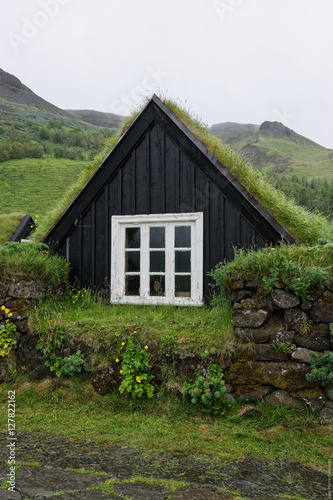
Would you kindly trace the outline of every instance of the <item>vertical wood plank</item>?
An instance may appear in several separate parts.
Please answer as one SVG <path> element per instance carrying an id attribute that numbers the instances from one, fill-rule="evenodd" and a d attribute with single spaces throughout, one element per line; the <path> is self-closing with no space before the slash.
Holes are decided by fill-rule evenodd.
<path id="1" fill-rule="evenodd" d="M 179 168 L 180 180 L 179 184 L 180 188 L 180 204 L 179 209 L 181 213 L 184 213 L 193 211 L 195 204 L 195 183 L 196 169 L 186 156 L 180 151 L 180 166 Z"/>
<path id="2" fill-rule="evenodd" d="M 133 198 L 133 193 L 135 185 L 135 177 L 133 177 L 133 155 L 131 154 L 125 163 L 120 171 L 120 173 L 122 180 L 122 184 L 121 191 L 122 195 L 121 200 L 121 212 L 124 214 L 134 215 L 135 211 L 135 201 Z"/>
<path id="3" fill-rule="evenodd" d="M 134 159 L 135 165 L 135 181 L 136 197 L 136 201 L 135 214 L 148 214 L 150 210 L 150 175 L 149 152 L 149 138 L 147 133 L 142 140 L 135 150 L 135 155 Z"/>
<path id="4" fill-rule="evenodd" d="M 165 201 L 166 213 L 175 213 L 179 212 L 179 150 L 171 140 L 168 136 L 165 136 L 165 197 L 166 195 Z"/>
<path id="5" fill-rule="evenodd" d="M 164 167 L 164 134 L 156 125 L 151 128 L 149 135 L 150 137 L 150 197 L 151 195 L 150 213 L 156 214 L 165 212 L 165 190 Z"/>

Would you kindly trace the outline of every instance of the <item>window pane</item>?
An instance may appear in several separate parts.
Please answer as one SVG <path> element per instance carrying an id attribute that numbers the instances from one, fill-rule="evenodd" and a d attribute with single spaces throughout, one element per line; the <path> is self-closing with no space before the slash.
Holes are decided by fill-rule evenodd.
<path id="1" fill-rule="evenodd" d="M 125 279 L 126 288 L 125 293 L 128 296 L 139 296 L 140 294 L 140 275 L 130 276 L 127 275 Z"/>
<path id="2" fill-rule="evenodd" d="M 151 251 L 150 254 L 150 272 L 165 272 L 165 252 L 163 251 Z"/>
<path id="3" fill-rule="evenodd" d="M 191 251 L 175 251 L 175 272 L 191 272 Z"/>
<path id="4" fill-rule="evenodd" d="M 140 248 L 140 228 L 126 228 L 126 242 L 125 244 L 126 248 Z"/>
<path id="5" fill-rule="evenodd" d="M 191 227 L 189 226 L 176 226 L 175 229 L 175 246 L 176 248 L 187 247 L 191 247 Z"/>
<path id="6" fill-rule="evenodd" d="M 150 230 L 150 248 L 165 248 L 165 227 L 151 227 Z"/>
<path id="7" fill-rule="evenodd" d="M 127 251 L 126 254 L 125 268 L 125 272 L 140 272 L 140 251 Z"/>
<path id="8" fill-rule="evenodd" d="M 165 296 L 165 276 L 163 275 L 151 275 L 150 278 L 150 296 Z"/>
<path id="9" fill-rule="evenodd" d="M 191 276 L 175 276 L 175 296 L 191 297 Z"/>

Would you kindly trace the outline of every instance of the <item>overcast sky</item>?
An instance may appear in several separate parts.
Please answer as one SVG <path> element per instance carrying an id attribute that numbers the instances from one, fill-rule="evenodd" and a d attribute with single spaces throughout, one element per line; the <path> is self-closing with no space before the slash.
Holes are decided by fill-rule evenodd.
<path id="1" fill-rule="evenodd" d="M 90 109 L 128 115 L 142 100 L 142 96 L 157 93 L 179 100 L 209 125 L 228 121 L 259 124 L 266 120 L 280 121 L 297 132 L 329 148 L 333 148 L 333 101 L 332 97 L 333 69 L 333 0 L 24 0 L 6 1 L 1 2 L 0 30 L 1 35 L 1 68 L 14 75 L 41 97 L 64 109 Z"/>

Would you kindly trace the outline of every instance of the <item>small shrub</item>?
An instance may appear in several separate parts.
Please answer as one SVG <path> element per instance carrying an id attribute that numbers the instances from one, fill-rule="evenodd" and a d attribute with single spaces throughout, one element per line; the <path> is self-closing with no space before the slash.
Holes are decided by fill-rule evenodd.
<path id="1" fill-rule="evenodd" d="M 79 349 L 76 353 L 64 358 L 62 364 L 61 375 L 73 376 L 79 373 L 83 370 L 90 371 L 90 367 L 84 358 L 84 355 Z"/>
<path id="2" fill-rule="evenodd" d="M 320 381 L 323 386 L 329 385 L 330 389 L 330 393 L 333 397 L 333 351 L 325 351 L 322 356 L 316 353 L 310 353 L 310 357 L 312 358 L 311 365 L 312 371 L 304 376 L 311 382 Z"/>
<path id="3" fill-rule="evenodd" d="M 184 382 L 182 394 L 189 397 L 193 405 L 198 405 L 204 412 L 212 414 L 223 414 L 228 406 L 229 406 L 223 398 L 226 391 L 224 380 L 220 379 L 220 373 L 217 378 L 213 377 L 212 375 L 208 375 L 206 379 L 204 376 L 199 375 L 194 383 Z"/>

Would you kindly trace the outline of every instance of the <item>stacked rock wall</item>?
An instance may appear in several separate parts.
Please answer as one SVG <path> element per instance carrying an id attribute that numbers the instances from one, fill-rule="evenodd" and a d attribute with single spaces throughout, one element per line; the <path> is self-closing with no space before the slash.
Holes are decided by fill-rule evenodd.
<path id="1" fill-rule="evenodd" d="M 0 328 L 5 327 L 8 320 L 16 325 L 16 330 L 14 337 L 16 343 L 13 347 L 10 355 L 0 359 L 0 382 L 5 381 L 16 368 L 23 369 L 32 378 L 40 378 L 47 375 L 48 371 L 36 349 L 38 338 L 29 332 L 28 317 L 29 312 L 37 302 L 51 296 L 61 298 L 64 296 L 66 287 L 54 289 L 49 286 L 45 286 L 40 283 L 33 281 L 21 281 L 10 283 L 0 283 Z"/>
<path id="2" fill-rule="evenodd" d="M 276 288 L 269 294 L 264 293 L 256 282 L 237 281 L 232 283 L 231 292 L 233 307 L 233 322 L 236 338 L 242 344 L 225 364 L 225 370 L 228 381 L 233 387 L 236 394 L 246 400 L 265 398 L 268 402 L 289 404 L 301 399 L 307 403 L 313 411 L 320 412 L 324 415 L 333 411 L 333 398 L 329 395 L 329 387 L 322 387 L 320 383 L 308 382 L 305 375 L 311 371 L 311 351 L 322 355 L 324 351 L 333 350 L 330 326 L 333 321 L 333 293 L 329 290 L 318 292 L 309 292 L 303 300 L 283 288 Z"/>

